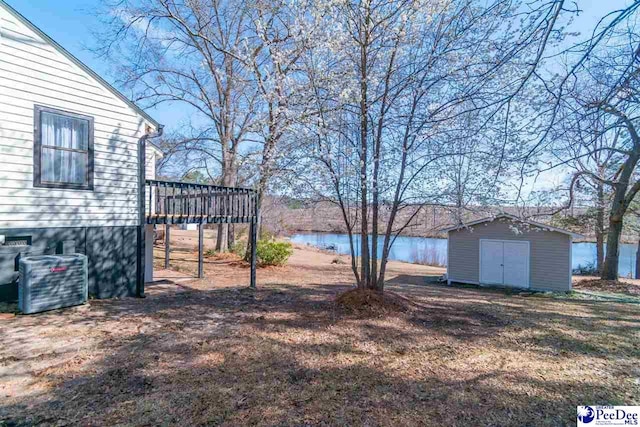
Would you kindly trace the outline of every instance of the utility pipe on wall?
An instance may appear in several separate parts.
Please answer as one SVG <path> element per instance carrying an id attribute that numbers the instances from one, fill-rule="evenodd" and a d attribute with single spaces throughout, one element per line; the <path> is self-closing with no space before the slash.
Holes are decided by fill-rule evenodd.
<path id="1" fill-rule="evenodd" d="M 136 297 L 145 298 L 144 290 L 145 278 L 145 237 L 146 213 L 145 198 L 146 176 L 146 142 L 148 139 L 157 138 L 163 135 L 164 125 L 159 125 L 157 131 L 153 132 L 150 127 L 147 127 L 146 132 L 139 140 L 138 147 L 138 157 L 139 161 L 138 170 L 138 210 L 139 214 L 137 236 L 137 266 L 136 289 Z"/>

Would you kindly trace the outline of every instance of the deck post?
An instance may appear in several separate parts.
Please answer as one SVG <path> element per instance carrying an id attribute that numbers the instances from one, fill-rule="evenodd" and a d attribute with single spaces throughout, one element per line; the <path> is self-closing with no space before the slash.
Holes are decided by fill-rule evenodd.
<path id="1" fill-rule="evenodd" d="M 198 278 L 204 278 L 203 265 L 203 254 L 204 232 L 204 223 L 200 222 L 198 225 L 199 236 L 198 243 Z"/>
<path id="2" fill-rule="evenodd" d="M 170 224 L 167 222 L 165 225 L 165 256 L 164 267 L 165 269 L 169 269 L 170 259 Z"/>
<path id="3" fill-rule="evenodd" d="M 257 218 L 255 218 L 251 221 L 250 228 L 251 249 L 250 272 L 250 287 L 255 290 L 256 286 L 256 272 L 257 250 Z"/>

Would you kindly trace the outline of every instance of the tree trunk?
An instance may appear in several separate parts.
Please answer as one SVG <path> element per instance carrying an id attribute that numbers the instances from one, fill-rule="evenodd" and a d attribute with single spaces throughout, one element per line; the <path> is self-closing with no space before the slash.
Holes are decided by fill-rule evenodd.
<path id="1" fill-rule="evenodd" d="M 596 223 L 595 231 L 597 259 L 596 264 L 596 270 L 599 274 L 603 271 L 604 257 L 604 212 L 605 208 L 604 193 L 604 185 L 599 182 L 597 189 L 597 200 Z"/>
<path id="2" fill-rule="evenodd" d="M 229 150 L 223 150 L 223 166 L 222 185 L 229 187 L 236 185 L 235 162 L 235 155 Z M 216 241 L 216 252 L 227 252 L 230 247 L 230 242 L 233 238 L 229 233 L 229 224 L 218 224 L 218 231 Z M 225 209 L 230 211 L 231 206 L 228 206 L 229 200 L 225 200 Z"/>
<path id="3" fill-rule="evenodd" d="M 600 277 L 604 280 L 618 280 L 619 249 L 619 242 L 623 226 L 623 218 L 622 214 L 610 215 L 606 252 L 606 256 L 603 269 Z"/>
<path id="4" fill-rule="evenodd" d="M 635 271 L 634 278 L 636 279 L 640 279 L 640 237 L 638 240 L 638 245 L 636 253 L 635 266 Z"/>
<path id="5" fill-rule="evenodd" d="M 618 182 L 614 187 L 613 199 L 611 204 L 605 261 L 601 277 L 604 280 L 618 280 L 619 247 L 620 239 L 623 227 L 623 219 L 629 205 L 637 193 L 640 189 L 640 182 L 636 181 L 629 190 L 629 187 L 632 175 L 640 158 L 640 143 L 634 129 L 632 136 L 636 150 L 625 161 L 621 169 Z"/>
<path id="6" fill-rule="evenodd" d="M 233 224 L 228 224 L 227 241 L 227 246 L 230 251 L 232 249 L 234 244 L 235 244 L 235 225 Z"/>
<path id="7" fill-rule="evenodd" d="M 215 250 L 218 252 L 226 252 L 228 249 L 228 229 L 227 224 L 218 224 L 218 229 L 216 241 L 216 245 Z"/>
<path id="8" fill-rule="evenodd" d="M 367 169 L 368 157 L 368 124 L 369 116 L 368 93 L 368 83 L 369 79 L 368 74 L 368 55 L 370 23 L 370 4 L 367 0 L 365 3 L 365 14 L 363 26 L 360 30 L 363 38 L 360 45 L 360 93 L 361 97 L 360 102 L 360 154 L 360 198 L 361 222 L 360 233 L 361 261 L 361 279 L 360 288 L 368 288 L 372 287 L 369 250 L 368 221 L 368 173 Z"/>

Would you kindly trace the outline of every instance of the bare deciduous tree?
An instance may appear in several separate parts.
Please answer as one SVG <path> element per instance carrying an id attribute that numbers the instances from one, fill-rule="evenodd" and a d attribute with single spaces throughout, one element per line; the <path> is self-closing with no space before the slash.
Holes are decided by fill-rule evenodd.
<path id="1" fill-rule="evenodd" d="M 135 100 L 152 107 L 161 103 L 183 104 L 195 112 L 191 122 L 193 131 L 179 142 L 178 150 L 189 153 L 198 153 L 206 165 L 217 171 L 220 185 L 237 185 L 239 149 L 249 133 L 255 117 L 256 92 L 245 67 L 243 54 L 248 20 L 245 11 L 232 2 L 195 0 L 186 3 L 172 0 L 104 0 L 105 12 L 102 17 L 106 30 L 97 37 L 99 45 L 97 50 L 121 65 L 120 84 L 132 90 Z M 226 250 L 228 246 L 227 225 L 220 224 L 216 250 Z"/>
<path id="2" fill-rule="evenodd" d="M 604 279 L 614 280 L 618 278 L 619 248 L 623 227 L 624 217 L 640 188 L 637 167 L 640 157 L 640 137 L 638 133 L 638 106 L 637 95 L 640 81 L 637 70 L 640 65 L 640 35 L 629 25 L 623 30 L 613 28 L 602 40 L 607 41 L 599 48 L 590 50 L 588 60 L 573 68 L 571 91 L 567 90 L 558 103 L 559 107 L 554 119 L 560 136 L 557 140 L 569 145 L 562 148 L 559 165 L 570 164 L 578 170 L 571 179 L 570 192 L 570 203 L 580 183 L 589 182 L 595 187 L 597 205 L 605 202 L 605 188 L 611 191 L 608 210 L 607 245 L 600 276 Z M 603 226 L 605 214 L 601 212 L 598 216 L 598 227 Z"/>
<path id="3" fill-rule="evenodd" d="M 330 185 L 317 185 L 318 191 L 340 206 L 349 235 L 355 237 L 358 230 L 358 245 L 351 244 L 352 266 L 359 288 L 383 290 L 387 262 L 391 248 L 398 235 L 413 224 L 424 204 L 437 202 L 442 178 L 436 170 L 442 159 L 471 155 L 477 147 L 451 143 L 451 125 L 466 115 L 482 115 L 476 121 L 479 132 L 497 120 L 509 121 L 508 106 L 534 73 L 544 47 L 557 34 L 554 25 L 564 2 L 548 2 L 532 10 L 506 1 L 488 2 L 401 1 L 395 2 L 369 0 L 328 4 L 315 14 L 331 17 L 332 35 L 315 43 L 307 63 L 310 82 L 314 88 L 316 107 L 321 113 L 311 132 L 314 144 L 313 157 L 321 164 Z M 528 16 L 528 20 L 518 21 L 523 14 Z"/>

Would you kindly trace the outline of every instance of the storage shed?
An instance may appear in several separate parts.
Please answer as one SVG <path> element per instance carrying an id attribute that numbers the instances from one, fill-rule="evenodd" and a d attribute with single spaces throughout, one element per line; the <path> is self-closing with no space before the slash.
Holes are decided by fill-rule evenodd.
<path id="1" fill-rule="evenodd" d="M 447 278 L 448 283 L 455 282 L 481 285 L 498 286 L 547 291 L 571 291 L 572 270 L 571 265 L 573 238 L 580 236 L 569 231 L 526 220 L 507 214 L 501 214 L 494 217 L 479 220 L 447 229 L 448 237 L 448 255 Z"/>

